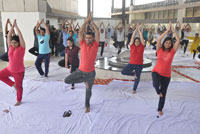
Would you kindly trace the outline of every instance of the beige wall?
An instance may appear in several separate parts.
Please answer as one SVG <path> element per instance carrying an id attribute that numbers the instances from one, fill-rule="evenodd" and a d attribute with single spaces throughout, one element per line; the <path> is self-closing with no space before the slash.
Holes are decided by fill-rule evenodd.
<path id="1" fill-rule="evenodd" d="M 38 0 L 0 0 L 0 11 L 7 12 L 23 12 L 27 11 L 30 12 L 34 12 L 38 11 Z"/>
<path id="2" fill-rule="evenodd" d="M 51 8 L 58 10 L 69 12 L 76 13 L 78 13 L 78 0 L 47 0 L 47 1 Z"/>

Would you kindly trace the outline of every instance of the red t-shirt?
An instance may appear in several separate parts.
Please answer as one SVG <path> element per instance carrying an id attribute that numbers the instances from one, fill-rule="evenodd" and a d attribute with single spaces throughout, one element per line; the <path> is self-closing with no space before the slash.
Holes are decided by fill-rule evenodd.
<path id="1" fill-rule="evenodd" d="M 129 61 L 130 64 L 143 65 L 143 55 L 145 46 L 142 44 L 138 45 L 140 46 L 135 46 L 134 44 L 130 46 L 130 63 Z"/>
<path id="2" fill-rule="evenodd" d="M 24 48 L 20 46 L 15 49 L 14 50 L 13 46 L 11 46 L 9 47 L 9 51 L 8 55 L 9 57 L 9 61 L 8 70 L 11 72 L 16 73 L 20 72 L 24 72 L 25 68 L 24 67 L 24 60 L 25 48 Z"/>
<path id="3" fill-rule="evenodd" d="M 80 40 L 81 52 L 81 57 L 79 69 L 80 70 L 84 72 L 92 72 L 95 70 L 95 66 L 94 68 L 96 58 L 99 45 L 99 42 L 94 41 L 91 45 L 87 45 L 85 41 L 86 40 L 82 40 L 81 42 Z"/>
<path id="4" fill-rule="evenodd" d="M 157 72 L 159 75 L 167 77 L 171 77 L 171 66 L 175 52 L 173 48 L 172 47 L 171 51 L 164 51 L 161 47 L 157 52 L 157 62 L 155 66 L 152 71 L 153 72 Z"/>
<path id="5" fill-rule="evenodd" d="M 71 50 L 69 47 L 65 48 L 65 52 L 68 56 L 68 60 L 69 64 L 75 66 L 79 66 L 79 59 L 78 55 L 80 48 L 78 46 L 74 46 Z"/>

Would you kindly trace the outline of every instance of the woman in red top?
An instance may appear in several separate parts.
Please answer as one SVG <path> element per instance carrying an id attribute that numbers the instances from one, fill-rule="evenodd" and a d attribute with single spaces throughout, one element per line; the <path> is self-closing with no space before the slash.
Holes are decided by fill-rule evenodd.
<path id="1" fill-rule="evenodd" d="M 24 60 L 23 60 L 25 52 L 25 43 L 22 35 L 17 25 L 16 20 L 15 20 L 8 34 L 8 42 L 9 54 L 8 52 L 9 60 L 9 66 L 4 69 L 0 71 L 0 80 L 2 81 L 11 87 L 14 87 L 17 91 L 17 103 L 14 105 L 17 106 L 21 104 L 22 96 L 23 91 L 22 84 L 23 81 L 25 68 L 24 67 Z M 12 36 L 12 35 L 14 28 L 15 26 L 18 35 L 16 35 Z M 13 76 L 13 77 L 15 81 L 14 83 L 10 78 L 9 80 L 9 76 Z"/>
<path id="2" fill-rule="evenodd" d="M 69 68 L 70 66 L 70 73 L 71 73 L 77 70 L 79 66 L 79 59 L 78 55 L 80 48 L 74 44 L 74 42 L 73 37 L 72 39 L 71 37 L 67 39 L 67 43 L 68 45 L 65 49 L 65 68 Z M 74 89 L 74 84 L 73 82 L 71 90 L 72 89 Z"/>
<path id="3" fill-rule="evenodd" d="M 130 43 L 130 60 L 129 64 L 125 67 L 124 66 L 123 70 L 120 72 L 124 75 L 134 76 L 135 77 L 135 81 L 133 89 L 133 94 L 137 93 L 136 92 L 136 90 L 140 80 L 140 76 L 143 68 L 143 57 L 144 49 L 145 45 L 143 36 L 138 26 L 137 26 L 136 30 L 133 32 Z M 140 38 L 138 37 L 135 38 L 136 32 L 140 32 L 139 33 Z M 134 69 L 134 73 L 133 71 Z"/>
<path id="4" fill-rule="evenodd" d="M 171 75 L 171 66 L 173 59 L 174 56 L 180 44 L 180 40 L 174 29 L 170 21 L 168 30 L 166 31 L 158 38 L 156 50 L 157 52 L 157 62 L 155 66 L 152 71 L 152 73 L 153 85 L 156 91 L 160 98 L 159 100 L 158 109 L 159 115 L 163 115 L 163 114 L 162 110 L 164 106 L 167 89 L 170 81 Z M 176 41 L 174 44 L 172 37 L 166 37 L 161 45 L 161 41 L 164 37 L 170 30 L 174 35 L 176 39 Z"/>

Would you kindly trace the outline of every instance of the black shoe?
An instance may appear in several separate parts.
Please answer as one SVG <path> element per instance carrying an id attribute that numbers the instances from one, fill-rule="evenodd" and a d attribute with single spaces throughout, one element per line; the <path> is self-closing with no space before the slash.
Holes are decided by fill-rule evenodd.
<path id="1" fill-rule="evenodd" d="M 71 116 L 72 113 L 71 110 L 67 110 L 69 111 L 65 111 L 63 115 L 63 117 L 67 117 Z"/>

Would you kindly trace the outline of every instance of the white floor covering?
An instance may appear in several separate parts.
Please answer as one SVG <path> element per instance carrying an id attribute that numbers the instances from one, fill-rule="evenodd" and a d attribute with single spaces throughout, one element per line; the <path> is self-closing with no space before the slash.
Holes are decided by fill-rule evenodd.
<path id="1" fill-rule="evenodd" d="M 152 81 L 141 81 L 137 90 L 137 94 L 132 94 L 133 82 L 121 81 L 114 80 L 108 85 L 94 85 L 91 101 L 91 112 L 87 114 L 84 113 L 85 111 L 84 105 L 85 101 L 85 88 L 84 84 L 75 84 L 76 89 L 71 91 L 71 85 L 64 84 L 63 79 L 70 73 L 67 69 L 58 67 L 56 59 L 51 59 L 49 78 L 41 78 L 35 68 L 36 67 L 28 67 L 26 70 L 23 86 L 24 90 L 22 104 L 17 107 L 13 106 L 16 102 L 16 94 L 13 87 L 12 89 L 0 81 L 0 134 L 200 134 L 200 83 L 190 82 L 183 82 L 171 81 L 168 89 L 166 102 L 163 110 L 164 114 L 161 118 L 156 118 L 157 114 L 158 97 L 152 85 Z M 194 64 L 191 54 L 188 56 L 183 56 L 181 48 L 176 54 L 172 65 L 199 66 Z M 199 81 L 199 69 L 184 69 L 180 68 L 176 70 L 193 77 Z M 145 57 L 153 59 L 156 59 L 154 51 L 147 48 L 148 51 L 145 51 Z M 65 110 L 72 110 L 72 116 L 64 118 L 62 116 Z M 6 109 L 10 110 L 8 114 L 2 111 Z M 109 55 L 109 53 L 105 53 L 105 55 Z"/>
<path id="2" fill-rule="evenodd" d="M 168 90 L 166 103 L 163 111 L 164 115 L 160 118 L 156 118 L 157 114 L 156 110 L 158 101 L 158 97 L 153 89 L 151 81 L 147 82 L 140 82 L 138 89 L 137 94 L 132 94 L 132 82 L 117 81 L 113 81 L 108 85 L 97 85 L 93 86 L 93 95 L 91 101 L 91 112 L 87 114 L 84 113 L 84 109 L 85 89 L 84 84 L 77 84 L 75 90 L 71 90 L 71 86 L 59 81 L 46 81 L 46 79 L 34 80 L 25 78 L 24 83 L 23 103 L 17 107 L 14 106 L 16 97 L 14 90 L 1 82 L 0 83 L 1 90 L 0 91 L 0 134 L 79 134 L 156 134 L 200 134 L 200 83 L 171 82 Z M 62 116 L 64 111 L 71 110 L 73 114 L 69 117 L 63 118 Z M 9 109 L 10 113 L 4 113 L 3 109 Z"/>

